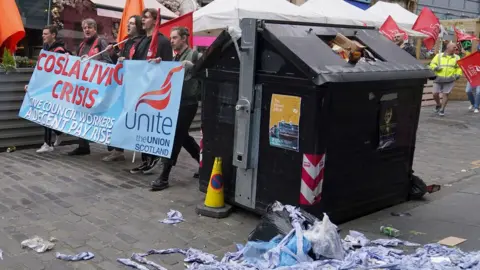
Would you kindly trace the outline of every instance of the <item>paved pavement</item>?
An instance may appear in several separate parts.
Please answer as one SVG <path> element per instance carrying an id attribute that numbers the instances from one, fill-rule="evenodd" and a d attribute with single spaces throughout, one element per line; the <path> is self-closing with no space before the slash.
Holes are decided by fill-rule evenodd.
<path id="1" fill-rule="evenodd" d="M 131 153 L 127 154 L 130 161 L 108 164 L 100 160 L 106 153 L 104 146 L 94 145 L 92 155 L 85 157 L 70 157 L 63 155 L 74 146 L 59 146 L 54 153 L 37 155 L 34 149 L 0 154 L 0 247 L 4 252 L 4 260 L 0 262 L 0 269 L 125 269 L 115 261 L 120 257 L 129 257 L 132 252 L 142 252 L 151 248 L 194 247 L 220 255 L 234 248 L 233 243 L 244 242 L 258 221 L 258 217 L 240 210 L 223 220 L 215 220 L 195 215 L 195 206 L 203 196 L 198 190 L 198 181 L 192 178 L 196 164 L 187 154 L 182 152 L 179 163 L 172 173 L 172 187 L 166 191 L 153 193 L 148 191 L 148 185 L 156 176 L 131 175 L 125 170 L 132 166 Z M 442 191 L 427 197 L 427 201 L 407 203 L 342 225 L 344 234 L 350 228 L 362 230 L 373 236 L 381 225 L 392 225 L 404 232 L 404 236 L 423 243 L 452 235 L 470 239 L 460 247 L 473 248 L 477 245 L 480 220 L 474 209 L 479 204 L 480 184 L 475 168 L 480 166 L 476 153 L 480 147 L 475 141 L 480 133 L 480 116 L 466 113 L 466 103 L 452 103 L 444 119 L 432 115 L 430 106 L 422 111 L 414 170 L 429 183 L 440 183 L 444 186 Z M 20 242 L 35 235 L 46 238 L 57 237 L 55 251 L 71 254 L 89 250 L 97 256 L 89 262 L 63 262 L 54 258 L 54 251 L 41 254 L 20 248 Z M 170 269 L 183 269 L 182 256 L 169 255 L 150 258 Z M 186 222 L 174 226 L 158 223 L 171 208 L 183 212 Z M 391 211 L 409 211 L 413 217 L 391 217 Z"/>

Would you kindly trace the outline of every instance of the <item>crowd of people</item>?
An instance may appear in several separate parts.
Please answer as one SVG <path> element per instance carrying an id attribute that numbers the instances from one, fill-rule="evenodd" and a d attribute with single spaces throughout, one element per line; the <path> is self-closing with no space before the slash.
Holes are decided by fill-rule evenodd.
<path id="1" fill-rule="evenodd" d="M 186 27 L 173 27 L 169 38 L 158 32 L 158 42 L 156 55 L 151 55 L 149 50 L 157 18 L 157 13 L 155 9 L 144 9 L 142 14 L 131 16 L 128 21 L 128 39 L 121 49 L 111 45 L 97 33 L 97 24 L 95 20 L 89 18 L 82 21 L 82 27 L 84 39 L 75 54 L 82 57 L 90 57 L 95 60 L 112 64 L 126 60 L 146 60 L 151 63 L 159 63 L 163 60 L 181 62 L 185 70 L 185 74 L 178 118 L 171 158 L 163 158 L 156 156 L 142 153 L 142 163 L 129 171 L 133 174 L 141 173 L 146 174 L 152 173 L 161 166 L 161 172 L 158 178 L 150 184 L 152 191 L 164 190 L 169 187 L 169 176 L 172 169 L 175 165 L 182 146 L 198 163 L 200 159 L 200 147 L 193 137 L 189 133 L 189 129 L 197 111 L 200 92 L 199 82 L 192 78 L 192 71 L 196 61 L 200 56 L 198 52 L 190 48 L 188 41 L 190 33 Z M 56 26 L 49 25 L 44 28 L 42 36 L 44 44 L 43 50 L 64 54 L 72 54 L 58 37 L 58 30 Z M 62 133 L 45 127 L 44 143 L 36 153 L 52 152 L 55 147 L 60 145 L 62 140 Z M 121 161 L 126 160 L 122 149 L 108 146 L 110 153 L 102 159 L 106 162 Z M 78 147 L 67 154 L 73 156 L 90 154 L 89 140 L 80 139 Z M 56 135 L 55 140 L 52 139 L 52 132 Z M 198 172 L 193 176 L 198 179 Z M 29 90 L 27 85 L 24 90 Z"/>

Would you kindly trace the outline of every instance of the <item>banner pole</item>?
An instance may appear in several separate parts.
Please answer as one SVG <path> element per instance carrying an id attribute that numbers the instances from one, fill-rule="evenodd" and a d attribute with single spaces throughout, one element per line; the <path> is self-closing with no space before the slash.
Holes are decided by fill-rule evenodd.
<path id="1" fill-rule="evenodd" d="M 82 62 L 87 61 L 93 58 L 106 52 L 108 50 L 106 49 L 98 53 L 87 58 L 85 58 L 81 60 Z M 124 41 L 117 43 L 112 47 L 118 47 L 118 45 L 120 45 L 124 43 L 130 39 L 125 39 Z"/>

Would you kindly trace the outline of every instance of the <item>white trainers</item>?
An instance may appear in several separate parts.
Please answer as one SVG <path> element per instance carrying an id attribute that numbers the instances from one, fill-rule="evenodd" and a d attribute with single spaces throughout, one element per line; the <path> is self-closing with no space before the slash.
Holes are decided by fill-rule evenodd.
<path id="1" fill-rule="evenodd" d="M 472 106 L 474 105 L 470 105 L 469 107 L 469 111 L 472 111 L 474 107 Z"/>
<path id="2" fill-rule="evenodd" d="M 36 151 L 37 153 L 41 153 L 50 152 L 54 150 L 54 147 L 47 145 L 49 144 L 44 143 L 41 147 L 41 148 Z"/>
<path id="3" fill-rule="evenodd" d="M 111 154 L 107 156 L 105 156 L 102 160 L 106 162 L 117 161 L 124 161 L 125 159 L 124 153 L 119 151 L 113 150 Z"/>
<path id="4" fill-rule="evenodd" d="M 62 143 L 62 135 L 56 135 L 56 138 L 54 144 L 55 147 L 58 146 Z"/>
<path id="5" fill-rule="evenodd" d="M 474 112 L 475 113 L 479 113 L 479 109 L 475 109 Z"/>

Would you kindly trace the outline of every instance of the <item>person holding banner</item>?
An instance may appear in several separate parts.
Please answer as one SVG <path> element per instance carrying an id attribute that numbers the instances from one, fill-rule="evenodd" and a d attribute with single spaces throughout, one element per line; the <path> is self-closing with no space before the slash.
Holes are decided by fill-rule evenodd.
<path id="1" fill-rule="evenodd" d="M 474 112 L 475 113 L 479 113 L 480 99 L 480 86 L 473 86 L 467 81 L 466 87 L 466 91 L 468 99 L 471 105 L 469 106 L 469 110 Z M 465 40 L 457 43 L 460 45 L 461 51 L 461 58 L 468 57 L 471 53 L 472 42 L 469 40 Z"/>
<path id="2" fill-rule="evenodd" d="M 154 63 L 159 63 L 163 60 L 168 61 L 172 61 L 173 59 L 172 47 L 168 39 L 164 35 L 160 33 L 159 28 L 161 19 L 160 16 L 160 10 L 157 11 L 151 8 L 147 8 L 142 13 L 142 28 L 146 31 L 146 36 L 142 37 L 135 48 L 132 59 L 135 60 L 147 60 Z M 148 174 L 153 172 L 160 159 L 160 157 L 148 154 L 142 153 L 142 163 L 141 165 L 130 170 L 130 173 L 134 174 L 141 173 Z"/>
<path id="3" fill-rule="evenodd" d="M 197 112 L 198 106 L 199 85 L 197 80 L 192 79 L 192 71 L 195 63 L 198 59 L 198 53 L 190 48 L 188 43 L 189 33 L 187 28 L 183 27 L 174 27 L 171 31 L 170 39 L 172 47 L 177 53 L 174 60 L 181 62 L 185 69 L 185 74 L 179 111 L 178 118 L 172 152 L 170 159 L 163 158 L 162 163 L 163 167 L 160 175 L 156 180 L 151 183 L 151 191 L 159 191 L 168 188 L 169 184 L 169 175 L 173 166 L 175 166 L 179 154 L 182 147 L 186 149 L 189 154 L 198 162 L 200 161 L 200 147 L 192 136 L 189 135 L 189 128 Z"/>
<path id="4" fill-rule="evenodd" d="M 450 42 L 446 48 L 445 53 L 438 53 L 432 60 L 430 64 L 430 68 L 434 71 L 437 76 L 433 83 L 433 97 L 436 103 L 435 112 L 439 114 L 440 116 L 444 116 L 445 109 L 448 102 L 448 97 L 454 86 L 456 80 L 457 80 L 461 77 L 463 73 L 458 63 L 460 57 L 455 54 L 457 47 L 455 43 Z M 440 102 L 440 93 L 442 93 L 442 102 Z"/>
<path id="5" fill-rule="evenodd" d="M 43 28 L 42 36 L 43 42 L 43 50 L 63 54 L 67 53 L 64 42 L 61 40 L 57 39 L 58 33 L 58 28 L 53 25 L 48 25 Z M 44 126 L 45 133 L 44 134 L 44 144 L 35 152 L 39 153 L 50 152 L 54 150 L 54 146 L 59 146 L 62 140 L 61 138 L 62 132 L 57 131 Z M 56 138 L 54 143 L 52 145 L 52 132 L 56 133 Z M 28 86 L 27 84 L 24 89 L 27 90 Z"/>
<path id="6" fill-rule="evenodd" d="M 90 18 L 88 18 L 82 21 L 82 26 L 84 37 L 84 41 L 80 45 L 77 51 L 77 55 L 83 58 L 87 57 L 91 57 L 106 49 L 109 43 L 104 39 L 98 36 L 97 31 L 97 25 L 96 21 Z M 84 139 L 79 139 L 79 147 L 68 153 L 68 155 L 86 155 L 90 154 L 90 150 L 89 141 Z M 105 52 L 91 59 L 93 59 L 102 62 L 109 63 L 113 63 L 107 51 Z"/>
<path id="7" fill-rule="evenodd" d="M 128 39 L 125 43 L 119 54 L 118 62 L 132 59 L 136 49 L 136 47 L 140 41 L 145 35 L 145 31 L 142 27 L 142 18 L 138 15 L 134 15 L 129 18 L 127 25 Z M 113 150 L 110 155 L 104 157 L 102 160 L 107 162 L 116 161 L 121 161 L 125 160 L 124 151 L 123 149 L 113 147 Z M 108 50 L 112 50 L 114 46 L 109 45 Z"/>

